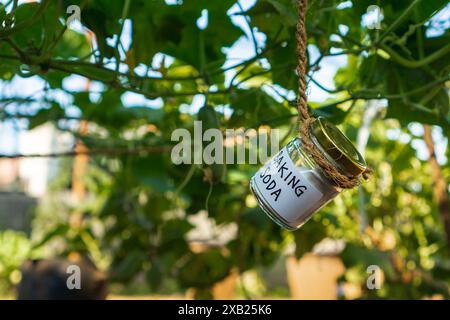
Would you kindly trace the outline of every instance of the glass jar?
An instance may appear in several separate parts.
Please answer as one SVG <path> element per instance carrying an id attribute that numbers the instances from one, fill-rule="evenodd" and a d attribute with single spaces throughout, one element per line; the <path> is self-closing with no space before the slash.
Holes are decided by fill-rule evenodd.
<path id="1" fill-rule="evenodd" d="M 253 176 L 250 182 L 250 187 L 263 211 L 277 224 L 291 231 L 299 228 L 316 212 L 342 191 L 333 181 L 327 178 L 311 156 L 302 148 L 302 142 L 298 137 L 291 141 Z M 367 167 L 364 159 L 351 142 L 338 128 L 320 116 L 311 126 L 310 135 L 312 141 L 318 148 L 326 159 L 338 169 L 340 173 L 350 177 L 360 178 Z"/>

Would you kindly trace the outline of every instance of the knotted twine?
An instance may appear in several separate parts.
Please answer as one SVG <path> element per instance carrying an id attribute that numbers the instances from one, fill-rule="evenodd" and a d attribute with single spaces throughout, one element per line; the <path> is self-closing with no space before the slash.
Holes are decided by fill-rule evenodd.
<path id="1" fill-rule="evenodd" d="M 310 115 L 308 108 L 306 91 L 307 87 L 306 77 L 307 61 L 307 37 L 305 21 L 307 6 L 307 0 L 298 0 L 297 9 L 298 7 L 298 20 L 296 32 L 297 49 L 298 63 L 297 67 L 298 81 L 298 93 L 297 104 L 300 120 L 300 138 L 303 144 L 303 147 L 312 157 L 322 170 L 325 176 L 335 183 L 340 188 L 350 189 L 359 185 L 360 181 L 359 177 L 353 177 L 342 174 L 335 166 L 326 159 L 316 145 L 311 141 L 310 132 L 312 124 L 316 119 Z M 364 179 L 367 179 L 371 172 L 371 169 L 367 168 L 363 174 Z"/>

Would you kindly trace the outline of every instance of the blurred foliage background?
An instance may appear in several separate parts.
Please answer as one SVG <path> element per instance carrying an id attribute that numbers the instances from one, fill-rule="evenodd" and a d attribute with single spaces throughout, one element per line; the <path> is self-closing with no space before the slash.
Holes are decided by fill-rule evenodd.
<path id="1" fill-rule="evenodd" d="M 19 266 L 28 258 L 65 255 L 75 251 L 86 254 L 103 270 L 108 270 L 112 287 L 119 292 L 170 294 L 195 287 L 197 298 L 211 297 L 211 287 L 235 270 L 240 274 L 253 271 L 262 284 L 255 296 L 277 296 L 277 291 L 264 286 L 263 270 L 270 268 L 283 256 L 295 254 L 298 259 L 325 238 L 344 240 L 346 246 L 339 254 L 347 270 L 340 280 L 360 288 L 362 298 L 422 298 L 437 294 L 450 298 L 450 228 L 448 147 L 437 157 L 432 132 L 448 138 L 450 130 L 448 83 L 450 79 L 450 38 L 447 0 L 367 1 L 311 0 L 306 14 L 310 48 L 308 82 L 327 97 L 321 102 L 310 101 L 311 111 L 336 123 L 362 150 L 376 174 L 358 189 L 346 191 L 318 213 L 297 232 L 287 232 L 272 223 L 258 207 L 249 190 L 248 181 L 259 167 L 254 165 L 173 165 L 170 158 L 171 134 L 177 128 L 193 129 L 193 121 L 201 119 L 211 128 L 280 128 L 284 142 L 295 136 L 298 128 L 295 105 L 296 85 L 295 27 L 297 19 L 294 0 L 259 0 L 249 7 L 234 0 L 126 1 L 91 0 L 23 2 L 2 0 L 0 4 L 0 77 L 4 87 L 18 78 L 39 78 L 45 85 L 36 95 L 25 97 L 0 93 L 0 120 L 22 120 L 30 130 L 49 122 L 77 140 L 75 150 L 89 153 L 87 168 L 79 178 L 73 170 L 78 157 L 61 157 L 59 174 L 52 184 L 50 194 L 41 200 L 34 216 L 31 236 L 8 230 L 0 232 L 0 290 L 7 293 L 20 279 Z M 193 217 L 206 213 L 214 230 L 232 229 L 230 238 L 219 242 L 213 237 L 202 241 L 202 251 L 192 247 Z M 325 87 L 316 76 L 326 58 L 342 56 L 345 62 L 335 75 L 333 88 Z M 366 289 L 367 268 L 370 264 L 383 269 L 384 281 L 381 290 Z M 252 42 L 249 58 L 230 58 L 226 53 L 243 36 Z M 383 10 L 380 29 L 372 28 L 363 22 L 369 5 L 378 4 Z M 81 9 L 81 23 L 75 28 L 66 26 L 68 5 L 78 5 Z M 83 90 L 72 90 L 66 79 L 73 74 L 88 80 Z M 74 188 L 74 178 L 83 185 L 81 199 L 68 201 L 65 194 Z M 154 104 L 127 104 L 125 98 L 130 92 Z M 253 291 L 242 282 L 240 287 L 243 297 L 252 297 Z M 418 157 L 417 144 L 427 153 L 425 157 Z M 201 101 L 200 109 L 192 107 L 199 96 Z M 244 20 L 240 25 L 233 23 L 233 16 Z"/>

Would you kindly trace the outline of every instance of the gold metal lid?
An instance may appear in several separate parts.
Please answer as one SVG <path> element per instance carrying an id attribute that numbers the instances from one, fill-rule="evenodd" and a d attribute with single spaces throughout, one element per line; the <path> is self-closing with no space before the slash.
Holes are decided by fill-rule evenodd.
<path id="1" fill-rule="evenodd" d="M 312 125 L 311 130 L 316 139 L 325 152 L 347 173 L 354 177 L 361 175 L 366 170 L 367 165 L 363 157 L 349 139 L 333 124 L 321 117 L 319 117 Z"/>

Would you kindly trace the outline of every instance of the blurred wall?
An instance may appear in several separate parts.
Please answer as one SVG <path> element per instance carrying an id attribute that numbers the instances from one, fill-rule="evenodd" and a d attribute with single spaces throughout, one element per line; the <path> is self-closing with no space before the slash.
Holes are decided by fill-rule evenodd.
<path id="1" fill-rule="evenodd" d="M 33 198 L 23 193 L 17 192 L 0 192 L 0 230 L 12 229 L 13 230 L 22 231 L 29 233 L 31 229 L 31 225 L 32 213 L 37 201 Z"/>
<path id="2" fill-rule="evenodd" d="M 319 255 L 311 253 L 307 253 L 299 260 L 292 256 L 287 258 L 286 265 L 288 281 L 292 299 L 309 300 L 319 299 L 326 300 L 335 300 L 338 296 L 338 288 L 337 279 L 345 272 L 345 268 L 339 257 L 330 255 Z"/>

